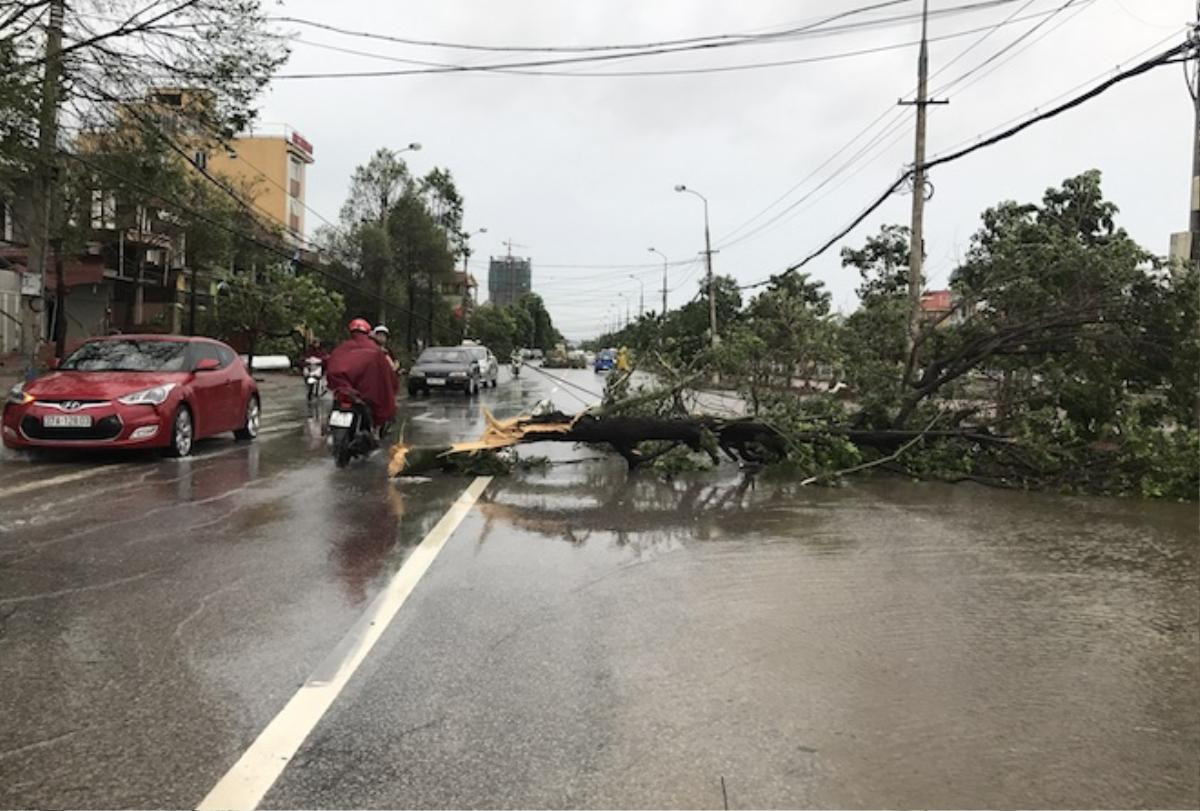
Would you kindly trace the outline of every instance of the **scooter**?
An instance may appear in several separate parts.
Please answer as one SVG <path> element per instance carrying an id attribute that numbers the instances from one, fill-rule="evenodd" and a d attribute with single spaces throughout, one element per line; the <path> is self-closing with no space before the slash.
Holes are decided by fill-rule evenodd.
<path id="1" fill-rule="evenodd" d="M 378 447 L 378 441 L 375 435 L 371 410 L 369 406 L 361 397 L 358 392 L 352 389 L 339 389 L 334 392 L 333 402 L 328 421 L 331 438 L 331 447 L 336 466 L 343 469 L 353 458 L 366 456 Z"/>
<path id="2" fill-rule="evenodd" d="M 322 397 L 327 389 L 324 378 L 324 362 L 320 357 L 314 356 L 304 358 L 303 375 L 305 380 L 307 400 L 310 404 Z"/>

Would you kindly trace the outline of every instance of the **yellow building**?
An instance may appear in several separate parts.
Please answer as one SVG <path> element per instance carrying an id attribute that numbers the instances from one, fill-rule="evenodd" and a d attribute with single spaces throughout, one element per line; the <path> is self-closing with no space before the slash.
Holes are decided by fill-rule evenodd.
<path id="1" fill-rule="evenodd" d="M 207 167 L 210 172 L 222 175 L 231 180 L 236 187 L 249 190 L 254 207 L 271 223 L 281 226 L 295 244 L 304 244 L 305 216 L 306 166 L 314 162 L 312 145 L 291 127 L 283 127 L 278 134 L 257 133 L 233 139 L 225 150 L 217 149 L 207 156 Z"/>

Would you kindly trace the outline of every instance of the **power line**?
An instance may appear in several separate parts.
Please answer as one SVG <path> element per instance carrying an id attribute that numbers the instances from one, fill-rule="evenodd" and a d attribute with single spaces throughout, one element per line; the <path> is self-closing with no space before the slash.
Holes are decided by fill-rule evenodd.
<path id="1" fill-rule="evenodd" d="M 701 46 L 659 49 L 608 55 L 469 65 L 444 64 L 433 67 L 421 67 L 397 70 L 298 73 L 275 75 L 275 79 L 379 78 L 418 75 L 483 72 L 535 76 L 571 78 L 604 77 L 642 77 L 718 73 L 760 69 L 823 62 L 902 49 L 916 45 L 920 41 L 909 41 L 880 46 L 811 57 L 736 65 L 658 70 L 616 71 L 567 71 L 529 70 L 535 68 L 653 56 L 698 50 Z M 992 26 L 983 26 L 930 38 L 930 41 L 944 41 L 984 31 Z M 1010 3 L 1017 0 L 989 0 L 973 5 L 971 10 Z M 1011 20 L 1010 24 L 1046 15 L 1052 12 L 1040 12 Z"/>
<path id="2" fill-rule="evenodd" d="M 1174 64 L 1179 56 L 1195 48 L 1191 42 L 1185 42 L 1117 74 L 1090 90 L 1031 118 L 971 145 L 927 161 L 923 168 L 928 169 L 960 159 L 974 152 L 1012 137 L 1033 125 L 1057 116 L 1098 96 L 1117 84 L 1165 64 Z M 847 226 L 841 230 L 816 250 L 769 278 L 755 283 L 740 286 L 739 289 L 754 289 L 768 284 L 774 279 L 791 274 L 822 254 L 844 237 L 875 211 L 913 175 L 914 168 L 909 168 Z"/>
<path id="3" fill-rule="evenodd" d="M 901 128 L 911 129 L 904 112 L 890 106 L 851 139 L 768 206 L 720 239 L 719 247 L 723 249 L 742 242 L 765 230 L 807 200 L 877 145 Z M 736 239 L 730 239 L 748 225 L 766 214 L 817 174 L 889 115 L 892 119 L 869 141 L 815 188 L 764 223 Z M 1023 5 L 1003 20 L 988 28 L 983 35 L 955 55 L 929 77 L 935 78 L 1006 25 L 1014 23 L 1037 0 L 1027 0 Z M 1032 34 L 1040 27 L 1077 0 L 1068 0 L 1064 6 L 1041 13 L 1044 17 L 1033 28 L 1019 36 L 1003 50 L 987 60 L 986 64 Z M 935 90 L 935 94 L 943 92 L 977 71 L 982 66 L 977 66 Z M 1083 0 L 1085 8 L 1095 0 Z M 831 192 L 844 184 L 838 184 Z M 849 176 L 856 175 L 861 168 Z"/>
<path id="4" fill-rule="evenodd" d="M 887 0 L 847 10 L 800 26 L 790 26 L 781 30 L 752 33 L 725 33 L 638 43 L 617 43 L 571 46 L 490 45 L 409 38 L 375 32 L 349 29 L 299 17 L 282 16 L 267 18 L 272 22 L 290 23 L 346 36 L 412 46 L 497 53 L 589 53 L 619 51 L 646 51 L 666 48 L 723 46 L 758 41 L 766 41 L 796 36 L 844 18 L 903 4 L 909 0 Z M 1008 0 L 989 0 L 982 2 L 940 10 L 936 14 L 943 15 L 964 10 L 974 10 L 1001 4 Z M 873 26 L 898 21 L 912 21 L 914 14 L 897 17 L 863 22 L 857 26 Z"/>

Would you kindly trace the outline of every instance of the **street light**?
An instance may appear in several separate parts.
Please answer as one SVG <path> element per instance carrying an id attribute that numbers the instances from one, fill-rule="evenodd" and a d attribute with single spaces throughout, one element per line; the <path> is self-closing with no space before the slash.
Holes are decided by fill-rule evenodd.
<path id="1" fill-rule="evenodd" d="M 629 278 L 638 282 L 640 288 L 639 299 L 639 319 L 644 315 L 644 284 L 641 279 L 632 274 L 629 274 Z"/>
<path id="2" fill-rule="evenodd" d="M 630 304 L 629 298 L 626 293 L 620 292 L 619 291 L 618 296 L 625 301 L 625 319 L 624 326 L 628 326 L 629 322 Z M 618 308 L 618 316 L 619 314 L 619 306 Z"/>
<path id="3" fill-rule="evenodd" d="M 412 142 L 402 149 L 398 150 L 396 154 L 399 154 L 410 151 L 419 151 L 422 149 L 422 145 L 417 142 Z"/>
<path id="4" fill-rule="evenodd" d="M 473 231 L 463 231 L 461 235 L 463 240 L 463 293 L 461 306 L 463 317 L 463 338 L 466 338 L 469 325 L 469 320 L 471 297 L 471 289 L 468 262 L 471 252 L 469 246 L 469 241 L 473 235 L 488 233 L 485 226 Z"/>
<path id="5" fill-rule="evenodd" d="M 662 314 L 665 319 L 667 311 L 667 272 L 669 261 L 667 256 L 654 247 L 650 247 L 648 251 L 656 254 L 662 257 L 663 261 L 663 281 L 662 294 L 663 298 L 662 307 Z"/>
<path id="6" fill-rule="evenodd" d="M 718 339 L 715 300 L 711 258 L 712 254 L 709 229 L 708 204 L 706 197 L 694 190 L 689 188 L 682 184 L 678 184 L 674 187 L 676 192 L 689 193 L 698 197 L 703 201 L 704 207 L 705 241 L 706 272 L 709 303 L 711 342 L 715 347 Z"/>

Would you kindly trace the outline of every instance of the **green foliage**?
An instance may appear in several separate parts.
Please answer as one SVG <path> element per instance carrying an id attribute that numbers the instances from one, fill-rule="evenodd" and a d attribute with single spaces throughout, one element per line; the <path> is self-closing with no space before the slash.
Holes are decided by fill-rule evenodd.
<path id="1" fill-rule="evenodd" d="M 468 336 L 488 347 L 501 359 L 507 358 L 515 349 L 536 348 L 549 352 L 564 339 L 555 327 L 541 298 L 535 294 L 529 293 L 510 306 L 500 307 L 487 302 L 473 311 L 467 329 Z"/>
<path id="2" fill-rule="evenodd" d="M 733 322 L 715 353 L 716 365 L 724 381 L 735 386 L 745 395 L 753 413 L 758 413 L 764 399 L 772 389 L 790 389 L 798 379 L 803 387 L 817 379 L 823 370 L 831 371 L 838 364 L 837 327 L 829 315 L 830 301 L 821 284 L 800 274 L 774 279 L 767 291 L 753 299 L 739 318 Z"/>
<path id="3" fill-rule="evenodd" d="M 710 470 L 713 466 L 710 457 L 704 454 L 695 453 L 685 446 L 676 446 L 648 464 L 656 471 L 669 479 L 681 473 Z M 651 454 L 659 450 L 659 443 L 645 443 L 643 452 Z"/>
<path id="4" fill-rule="evenodd" d="M 336 341 L 344 334 L 344 304 L 340 295 L 327 290 L 312 276 L 294 275 L 286 270 L 276 267 L 256 274 L 252 272 L 234 275 L 228 279 L 210 314 L 205 328 L 207 333 L 223 339 L 247 344 L 254 351 L 261 352 L 267 341 L 293 340 L 299 343 L 313 335 L 317 340 Z"/>
<path id="5" fill-rule="evenodd" d="M 640 355 L 660 356 L 674 368 L 697 368 L 713 361 L 710 348 L 709 325 L 709 307 L 706 287 L 702 284 L 699 296 L 678 309 L 670 311 L 665 317 L 653 313 L 645 315 L 618 331 L 602 335 L 590 344 L 595 348 L 628 346 Z M 742 316 L 742 297 L 737 280 L 728 276 L 715 276 L 714 281 L 715 298 L 719 333 L 723 336 L 730 334 Z"/>
<path id="6" fill-rule="evenodd" d="M 909 232 L 903 227 L 885 226 L 860 247 L 843 249 L 842 263 L 860 274 L 859 307 L 844 318 L 830 315 L 828 297 L 820 285 L 797 273 L 772 280 L 771 286 L 743 306 L 733 280 L 720 280 L 718 295 L 722 340 L 714 352 L 706 342 L 707 302 L 703 296 L 666 315 L 649 315 L 596 342 L 598 346 L 624 345 L 672 370 L 709 369 L 742 394 L 750 410 L 789 439 L 784 468 L 794 475 L 824 476 L 873 458 L 844 437 L 848 430 L 919 429 L 938 416 L 938 429 L 970 428 L 957 436 L 925 438 L 888 465 L 920 478 L 972 479 L 1009 486 L 1196 499 L 1200 475 L 1200 269 L 1193 265 L 1168 266 L 1137 245 L 1117 223 L 1117 207 L 1103 197 L 1099 173 L 1091 170 L 1047 190 L 1037 203 L 1003 202 L 985 211 L 967 254 L 951 277 L 953 308 L 948 312 L 922 313 L 912 358 L 905 353 L 910 319 L 908 289 Z M 847 384 L 847 401 L 805 390 L 806 380 Z M 627 380 L 611 378 L 606 403 L 630 397 Z M 665 399 L 638 407 L 645 414 L 672 407 Z M 988 432 L 1009 437 L 1008 443 L 986 439 Z"/>
<path id="7" fill-rule="evenodd" d="M 562 341 L 562 336 L 555 327 L 541 297 L 534 293 L 526 293 L 509 308 L 512 317 L 516 324 L 516 331 L 513 342 L 519 347 L 538 349 L 548 353 L 556 344 Z"/>
<path id="8" fill-rule="evenodd" d="M 468 337 L 479 342 L 488 347 L 501 359 L 507 359 L 515 347 L 515 339 L 517 332 L 517 325 L 508 308 L 500 307 L 488 303 L 479 307 L 472 312 L 468 326 Z"/>

